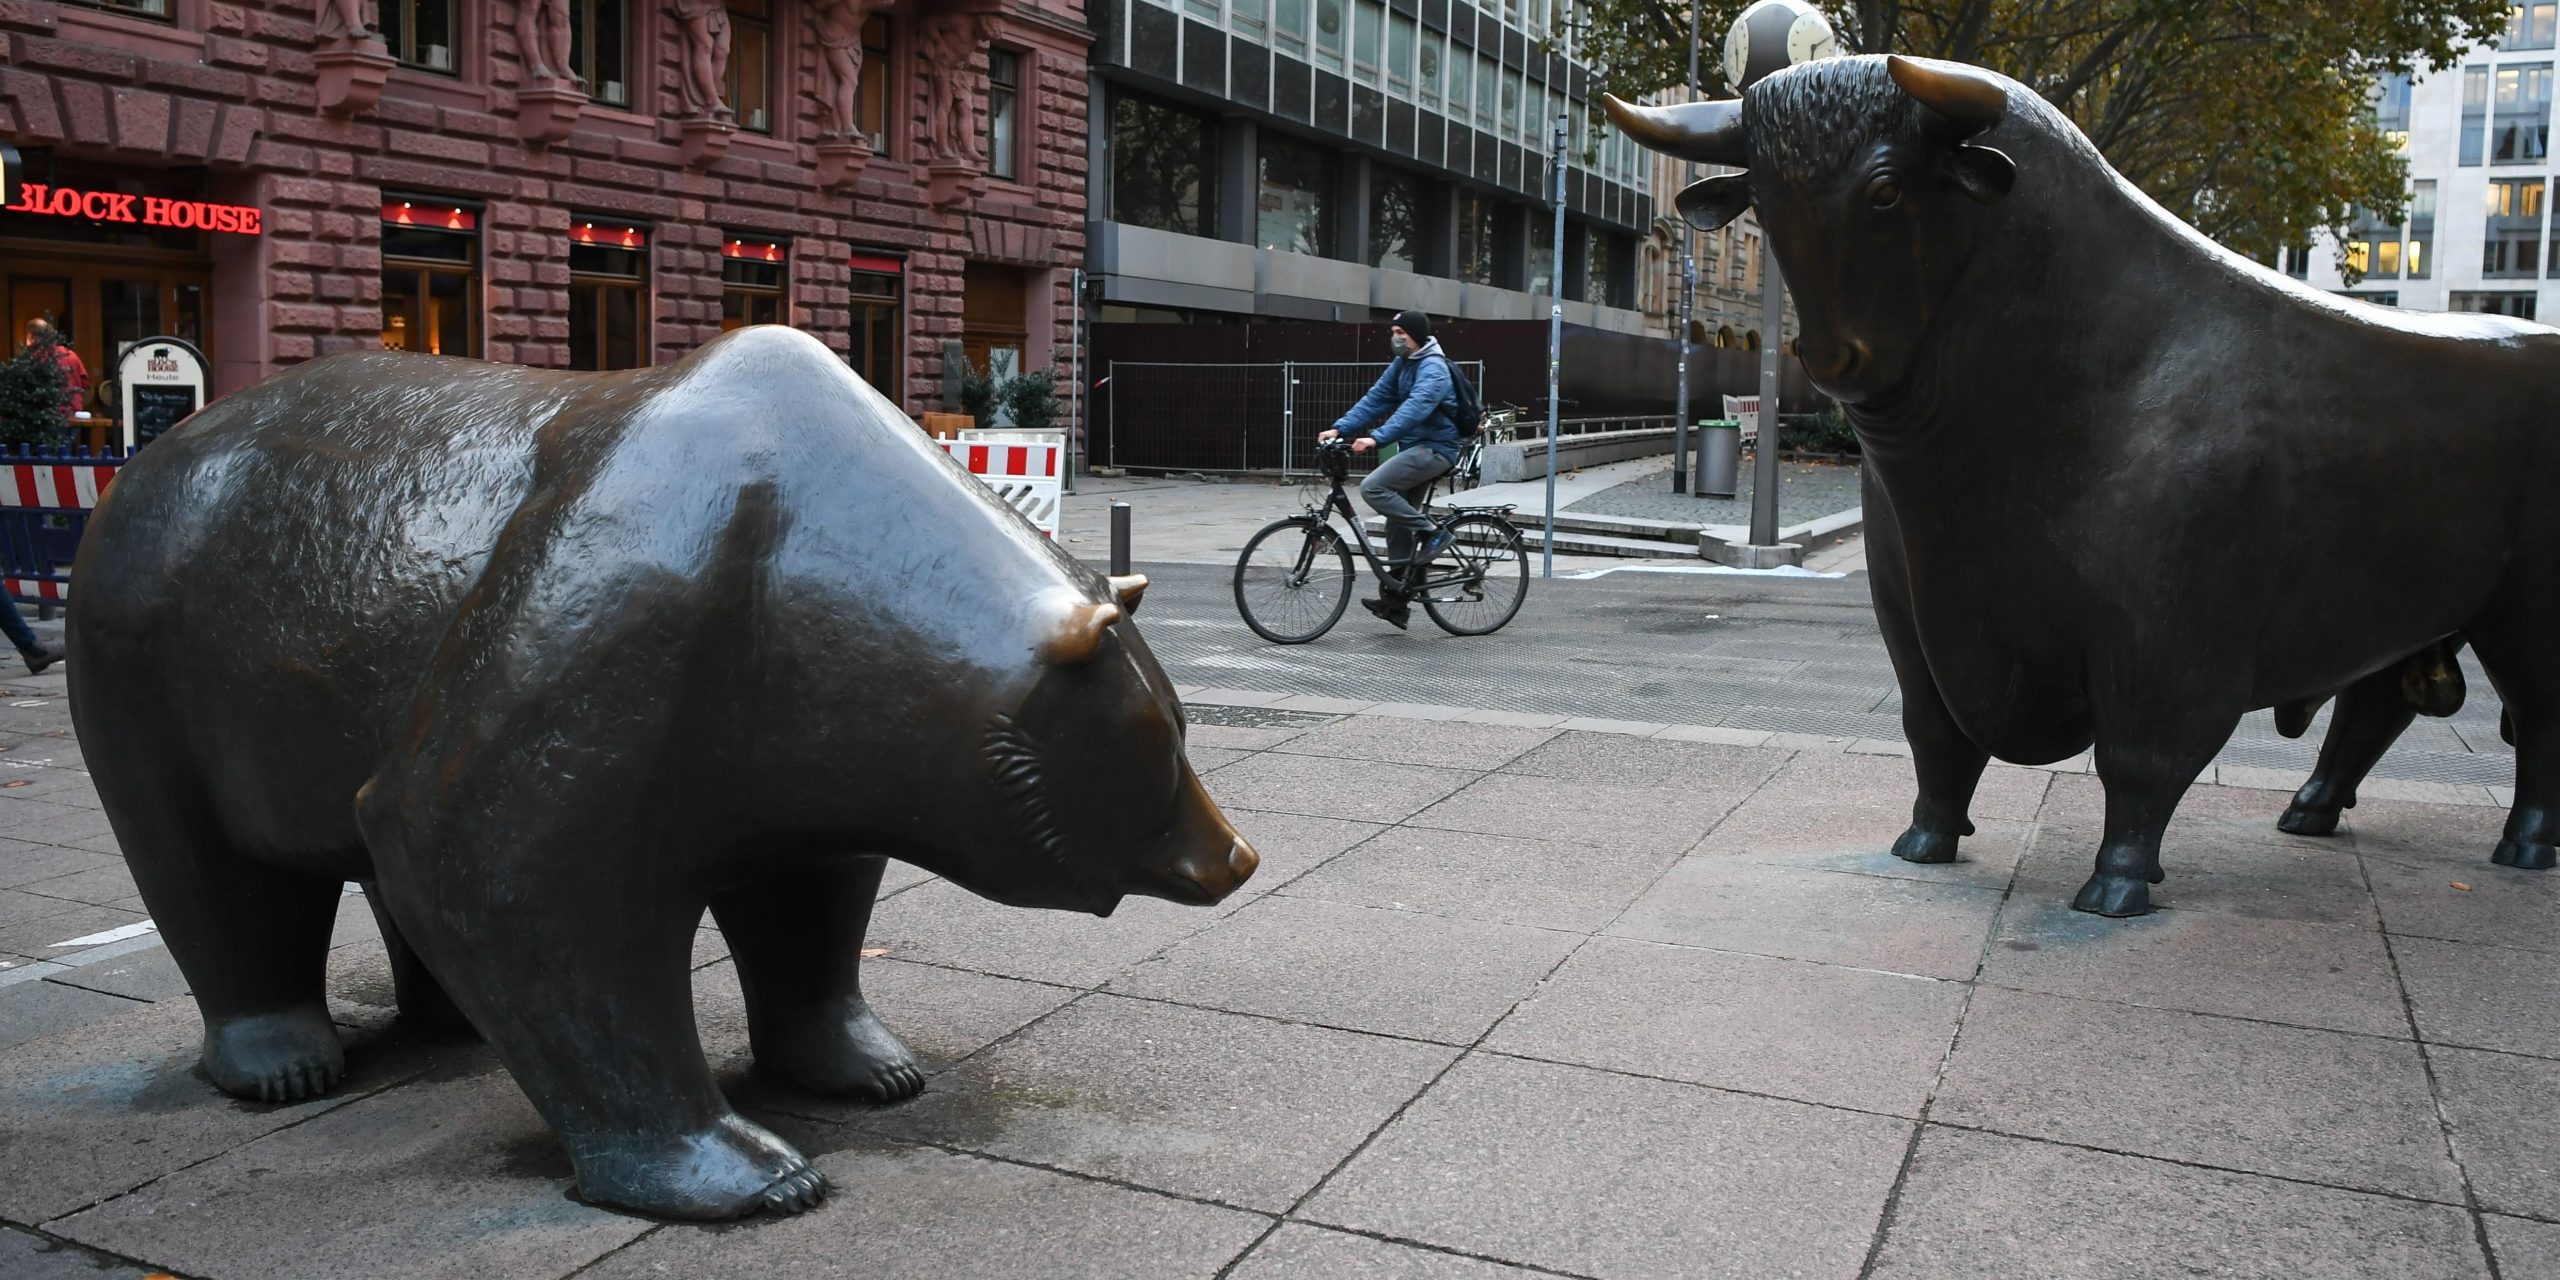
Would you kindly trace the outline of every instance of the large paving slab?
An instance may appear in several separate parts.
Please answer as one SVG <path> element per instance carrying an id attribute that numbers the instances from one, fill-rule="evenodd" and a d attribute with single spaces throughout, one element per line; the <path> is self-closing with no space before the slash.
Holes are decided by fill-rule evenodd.
<path id="1" fill-rule="evenodd" d="M 1932 1126 L 1923 1133 L 1873 1271 L 1876 1280 L 2052 1280 L 2068 1277 L 2143 1280 L 2217 1276 L 2302 1280 L 2484 1280 L 2488 1275 L 2469 1217 L 2463 1209 Z"/>
<path id="2" fill-rule="evenodd" d="M 873 1123 L 888 1133 L 1274 1213 L 1288 1209 L 1454 1059 L 1454 1050 L 1349 1032 L 1097 995 L 1064 1010 L 938 1079 L 915 1101 L 880 1112 Z"/>
<path id="3" fill-rule="evenodd" d="M 1126 899 L 1108 919 L 1072 912 L 1010 908 L 972 894 L 947 881 L 934 881 L 897 894 L 876 906 L 865 944 L 899 958 L 1023 979 L 1081 987 L 1096 985 L 1167 946 L 1215 923 L 1237 900 L 1218 908 L 1203 908 L 1141 898 Z"/>
<path id="4" fill-rule="evenodd" d="M 1264 1240 L 1227 1274 L 1228 1280 L 1523 1280 L 1542 1273 L 1475 1258 L 1290 1222 Z"/>
<path id="5" fill-rule="evenodd" d="M 2388 949 L 2378 932 L 2345 926 L 2238 917 L 2207 911 L 2163 910 L 2132 920 L 2112 920 L 2072 910 L 2065 901 L 2032 899 L 2010 902 L 1983 967 L 1983 982 L 2052 994 L 2229 1015 L 2386 1036 L 2408 1036 L 2408 1020 Z"/>
<path id="6" fill-rule="evenodd" d="M 1282 889 L 1288 895 L 1367 906 L 1580 932 L 1594 932 L 1611 922 L 1674 862 L 1673 854 L 1400 826 L 1386 831 Z"/>
<path id="7" fill-rule="evenodd" d="M 1981 959 L 1985 936 L 2001 903 L 1998 892 L 1966 884 L 1938 884 L 1753 863 L 1700 854 L 1672 869 L 1608 930 L 1610 935 L 1950 979 L 1971 979 Z"/>
<path id="8" fill-rule="evenodd" d="M 1599 1278 L 1856 1276 L 1909 1141 L 1909 1122 L 1572 1067 L 1477 1055 L 1462 1063 L 1391 1125 L 1310 1202 L 1304 1215 L 1314 1221 Z"/>

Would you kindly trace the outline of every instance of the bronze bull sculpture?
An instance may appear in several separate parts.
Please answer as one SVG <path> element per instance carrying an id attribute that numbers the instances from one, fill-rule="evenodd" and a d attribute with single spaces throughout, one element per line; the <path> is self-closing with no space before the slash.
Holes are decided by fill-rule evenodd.
<path id="1" fill-rule="evenodd" d="M 273 1102 L 319 1095 L 341 1081 L 345 1058 L 323 998 L 324 963 L 344 881 L 365 883 L 389 949 L 403 1018 L 457 1012 L 486 1037 L 566 1146 L 588 1199 L 682 1219 L 808 1208 L 825 1181 L 787 1142 L 732 1111 L 703 1061 L 688 983 L 693 934 L 707 906 L 733 948 L 759 1065 L 809 1090 L 896 1100 L 922 1087 L 917 1061 L 863 1001 L 858 955 L 887 855 L 1009 904 L 1108 913 L 1129 892 L 1209 904 L 1238 886 L 1257 863 L 1186 764 L 1182 708 L 1128 615 L 1144 580 L 1107 581 L 1058 551 L 811 337 L 768 326 L 729 333 L 671 367 L 579 375 L 392 352 L 336 355 L 222 400 L 135 458 L 96 513 L 75 565 L 82 597 L 68 624 L 74 721 L 129 868 L 201 1007 L 204 1068 L 224 1091 Z"/>
<path id="2" fill-rule="evenodd" d="M 2452 634 L 2465 635 L 2508 706 L 2518 746 L 2516 800 L 2492 859 L 2507 867 L 2551 868 L 2560 826 L 2560 516 L 2546 497 L 2559 473 L 2549 418 L 2560 401 L 2560 331 L 2497 317 L 2403 314 L 2328 297 L 2226 250 L 2166 213 L 2112 170 L 2071 122 L 2021 84 L 1978 68 L 1892 56 L 1802 64 L 1754 84 L 1742 99 L 1641 109 L 1610 98 L 1609 112 L 1641 144 L 1687 159 L 1742 168 L 1682 192 L 1683 214 L 1712 228 L 1755 206 L 1804 323 L 1798 351 L 1814 384 L 1844 404 L 1867 457 L 1864 497 L 1874 601 L 1898 680 L 1919 783 L 1912 823 L 1893 852 L 1918 863 L 1953 859 L 1987 758 L 2045 763 L 2091 748 L 2105 792 L 2105 829 L 2077 908 L 2118 917 L 2148 912 L 2163 831 L 2182 795 L 2248 712 L 2346 690 Z"/>

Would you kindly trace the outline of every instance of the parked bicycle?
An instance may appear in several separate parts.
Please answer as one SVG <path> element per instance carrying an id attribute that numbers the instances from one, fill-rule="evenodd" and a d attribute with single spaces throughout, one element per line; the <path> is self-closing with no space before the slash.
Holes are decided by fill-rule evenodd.
<path id="1" fill-rule="evenodd" d="M 1275 644 L 1312 642 L 1330 629 L 1344 614 L 1357 578 L 1350 551 L 1353 543 L 1382 584 L 1389 575 L 1345 491 L 1352 453 L 1347 439 L 1318 445 L 1318 467 L 1330 483 L 1324 497 L 1299 514 L 1276 521 L 1254 534 L 1238 560 L 1232 588 L 1241 617 L 1255 633 Z M 1451 505 L 1431 509 L 1424 500 L 1434 528 L 1423 545 L 1432 549 L 1428 570 L 1415 595 L 1435 624 L 1455 635 L 1484 635 L 1499 629 L 1515 616 L 1525 598 L 1530 570 L 1521 534 L 1506 518 L 1515 505 Z M 1337 513 L 1351 529 L 1349 541 L 1330 521 Z"/>
<path id="2" fill-rule="evenodd" d="M 1473 490 L 1481 485 L 1484 452 L 1490 443 L 1510 440 L 1516 422 L 1522 411 L 1517 405 L 1496 409 L 1487 409 L 1481 429 L 1463 442 L 1459 456 L 1446 478 L 1451 493 Z"/>

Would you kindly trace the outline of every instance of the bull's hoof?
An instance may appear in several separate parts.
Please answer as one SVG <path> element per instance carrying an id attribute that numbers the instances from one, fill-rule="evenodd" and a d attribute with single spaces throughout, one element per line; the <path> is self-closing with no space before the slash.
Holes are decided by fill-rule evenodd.
<path id="1" fill-rule="evenodd" d="M 740 1117 L 730 1114 L 706 1131 L 669 1137 L 608 1138 L 594 1146 L 592 1158 L 579 1161 L 578 1189 L 587 1201 L 666 1218 L 703 1221 L 731 1220 L 759 1213 L 794 1215 L 818 1206 L 828 1193 L 827 1179 L 783 1139 Z"/>
<path id="2" fill-rule="evenodd" d="M 2297 801 L 2289 806 L 2276 825 L 2281 832 L 2301 836 L 2327 836 L 2335 833 L 2341 818 L 2341 810 L 2335 807 L 2307 805 Z"/>
<path id="3" fill-rule="evenodd" d="M 2492 862 L 2497 865 L 2528 870 L 2550 870 L 2560 861 L 2560 851 L 2553 843 L 2520 841 L 2511 837 L 2501 839 L 2492 855 Z"/>
<path id="4" fill-rule="evenodd" d="M 925 1086 L 924 1072 L 911 1050 L 864 1003 L 857 1001 L 851 1013 L 813 1014 L 793 1019 L 774 1019 L 785 1024 L 755 1047 L 759 1063 L 803 1090 L 826 1096 L 851 1096 L 885 1104 L 915 1096 Z"/>
<path id="5" fill-rule="evenodd" d="M 300 1102 L 324 1096 L 343 1082 L 346 1072 L 344 1051 L 325 1009 L 317 1005 L 274 1013 L 234 1017 L 208 1017 L 201 1063 L 216 1086 L 228 1094 L 271 1104 Z"/>
<path id="6" fill-rule="evenodd" d="M 2074 910 L 2115 918 L 2133 917 L 2148 914 L 2152 909 L 2149 896 L 2150 882 L 2142 878 L 2102 874 L 2092 876 L 2077 894 L 2073 903 Z"/>
<path id="7" fill-rule="evenodd" d="M 1891 851 L 1896 857 L 1912 863 L 1929 864 L 1951 863 L 1956 859 L 1960 839 L 1956 834 L 1926 830 L 1916 825 L 1906 830 L 1896 841 Z"/>

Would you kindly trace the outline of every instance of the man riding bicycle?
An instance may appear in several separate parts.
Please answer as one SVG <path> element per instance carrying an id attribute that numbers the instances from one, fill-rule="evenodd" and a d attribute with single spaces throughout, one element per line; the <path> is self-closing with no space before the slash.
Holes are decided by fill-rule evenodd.
<path id="1" fill-rule="evenodd" d="M 1350 443 L 1355 454 L 1390 444 L 1400 449 L 1364 478 L 1359 491 L 1369 507 L 1385 518 L 1388 573 L 1376 598 L 1363 598 L 1363 607 L 1400 630 L 1408 627 L 1412 585 L 1426 580 L 1433 547 L 1416 554 L 1416 538 L 1429 535 L 1433 525 L 1418 507 L 1431 483 L 1452 468 L 1460 450 L 1450 365 L 1438 341 L 1430 336 L 1430 317 L 1417 309 L 1396 314 L 1390 332 L 1396 355 L 1367 394 L 1317 439 L 1322 442 L 1382 424 Z"/>

